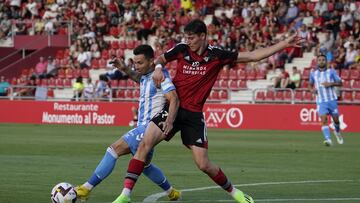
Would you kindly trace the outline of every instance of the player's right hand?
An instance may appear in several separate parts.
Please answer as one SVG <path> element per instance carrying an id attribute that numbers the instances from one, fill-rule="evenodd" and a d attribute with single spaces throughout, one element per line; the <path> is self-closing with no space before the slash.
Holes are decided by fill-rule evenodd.
<path id="1" fill-rule="evenodd" d="M 153 80 L 156 86 L 156 87 L 160 87 L 162 82 L 165 80 L 165 77 L 161 69 L 155 69 L 153 76 Z"/>

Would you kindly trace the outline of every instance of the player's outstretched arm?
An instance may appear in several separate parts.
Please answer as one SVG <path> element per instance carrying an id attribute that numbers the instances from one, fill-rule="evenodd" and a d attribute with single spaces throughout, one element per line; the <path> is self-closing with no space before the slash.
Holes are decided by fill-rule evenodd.
<path id="1" fill-rule="evenodd" d="M 259 61 L 270 56 L 283 49 L 287 47 L 293 46 L 297 46 L 298 47 L 303 41 L 302 39 L 297 37 L 297 33 L 295 33 L 290 36 L 285 39 L 286 40 L 281 41 L 276 44 L 273 45 L 265 48 L 260 48 L 255 50 L 251 52 L 240 52 L 238 56 L 237 62 L 242 63 L 250 62 Z"/>
<path id="2" fill-rule="evenodd" d="M 153 76 L 153 80 L 156 86 L 159 87 L 160 87 L 162 81 L 163 82 L 165 79 L 165 77 L 161 69 L 162 69 L 165 64 L 166 64 L 166 60 L 163 54 L 156 59 L 154 63 L 155 63 L 155 70 Z"/>
<path id="3" fill-rule="evenodd" d="M 169 103 L 169 107 L 168 116 L 164 123 L 163 124 L 163 129 L 162 129 L 165 135 L 166 135 L 172 130 L 173 126 L 173 121 L 174 123 L 178 110 L 180 101 L 179 103 L 179 101 L 178 96 L 175 89 L 165 94 L 165 96 Z"/>
<path id="4" fill-rule="evenodd" d="M 131 79 L 140 84 L 141 74 L 137 72 L 132 70 L 127 66 L 125 65 L 124 61 L 117 58 L 115 58 L 109 63 L 112 64 L 115 68 L 119 68 L 118 69 L 125 72 L 130 78 Z"/>

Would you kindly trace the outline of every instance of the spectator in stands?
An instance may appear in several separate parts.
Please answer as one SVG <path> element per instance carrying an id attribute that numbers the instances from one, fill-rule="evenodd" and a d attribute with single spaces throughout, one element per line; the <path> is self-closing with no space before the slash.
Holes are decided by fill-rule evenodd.
<path id="1" fill-rule="evenodd" d="M 81 99 L 83 92 L 84 88 L 83 79 L 80 75 L 78 78 L 77 76 L 75 83 L 74 82 L 73 87 L 74 95 L 72 100 L 75 101 L 79 101 L 79 99 Z"/>
<path id="2" fill-rule="evenodd" d="M 319 0 L 316 4 L 314 9 L 315 11 L 319 11 L 319 13 L 322 17 L 323 16 L 327 13 L 325 12 L 328 12 L 328 5 L 326 1 L 324 0 Z"/>
<path id="3" fill-rule="evenodd" d="M 50 56 L 48 57 L 47 66 L 47 78 L 55 77 L 57 75 L 58 69 L 58 68 L 54 59 L 52 59 L 54 58 Z"/>
<path id="4" fill-rule="evenodd" d="M 342 46 L 341 46 L 335 51 L 334 55 L 336 66 L 335 68 L 340 70 L 341 69 L 344 67 L 346 52 L 344 47 Z"/>
<path id="5" fill-rule="evenodd" d="M 8 14 L 6 13 L 4 13 L 2 20 L 0 17 L 0 29 L 4 34 L 5 38 L 7 36 L 11 28 L 11 21 L 8 17 Z"/>
<path id="6" fill-rule="evenodd" d="M 344 11 L 343 13 L 342 13 L 340 22 L 343 23 L 345 23 L 347 31 L 348 30 L 349 30 L 353 28 L 354 19 L 353 18 L 352 14 L 347 6 L 346 8 L 345 6 Z"/>
<path id="7" fill-rule="evenodd" d="M 322 52 L 326 52 L 326 51 L 331 49 L 333 47 L 334 43 L 334 37 L 330 32 L 326 32 L 325 34 L 325 38 L 324 41 L 319 44 L 317 49 L 316 53 Z"/>
<path id="8" fill-rule="evenodd" d="M 299 88 L 301 80 L 301 76 L 300 72 L 297 68 L 296 66 L 293 66 L 291 75 L 289 77 L 289 82 L 287 86 L 287 88 L 296 89 L 294 88 Z"/>
<path id="9" fill-rule="evenodd" d="M 346 68 L 348 68 L 355 63 L 355 59 L 358 54 L 354 47 L 354 44 L 351 43 L 346 49 L 345 63 L 344 66 Z"/>
<path id="10" fill-rule="evenodd" d="M 284 67 L 281 67 L 280 70 L 280 74 L 276 77 L 274 79 L 274 87 L 277 88 L 286 88 L 288 86 L 289 82 L 289 73 L 287 71 L 286 72 Z"/>
<path id="11" fill-rule="evenodd" d="M 86 84 L 83 91 L 83 97 L 85 101 L 93 101 L 94 99 L 95 88 L 93 82 L 92 84 L 92 79 L 89 77 L 87 80 Z"/>
<path id="12" fill-rule="evenodd" d="M 91 63 L 91 55 L 90 57 L 89 53 L 85 52 L 83 47 L 79 47 L 79 53 L 77 57 L 77 61 L 79 62 L 80 66 L 80 68 L 86 68 L 90 67 Z"/>
<path id="13" fill-rule="evenodd" d="M 108 99 L 110 94 L 110 88 L 108 84 L 108 79 L 105 74 L 101 74 L 99 77 L 99 80 L 96 86 L 95 91 L 95 96 L 97 100 L 99 100 Z"/>
<path id="14" fill-rule="evenodd" d="M 34 73 L 36 77 L 41 79 L 46 77 L 47 64 L 46 61 L 45 61 L 43 56 L 42 55 L 39 59 L 39 62 L 36 64 L 35 69 L 35 73 Z"/>
<path id="15" fill-rule="evenodd" d="M 290 6 L 287 11 L 286 16 L 284 18 L 284 24 L 289 24 L 297 17 L 299 13 L 299 9 L 298 8 L 295 4 L 294 1 L 290 1 Z"/>
<path id="16" fill-rule="evenodd" d="M 25 75 L 24 78 L 21 80 L 24 82 L 23 84 L 25 87 L 20 88 L 16 93 L 15 91 L 14 96 L 27 97 L 33 97 L 35 96 L 36 88 L 36 78 L 35 76 L 31 76 L 30 79 L 27 79 Z"/>
<path id="17" fill-rule="evenodd" d="M 334 10 L 331 14 L 330 19 L 323 24 L 325 25 L 327 30 L 330 30 L 333 34 L 333 38 L 336 39 L 339 31 L 340 29 L 340 25 L 341 17 L 340 13 L 336 10 Z"/>
<path id="18" fill-rule="evenodd" d="M 0 96 L 7 96 L 8 94 L 8 92 L 10 85 L 6 80 L 5 82 L 5 78 L 4 76 L 0 76 Z"/>

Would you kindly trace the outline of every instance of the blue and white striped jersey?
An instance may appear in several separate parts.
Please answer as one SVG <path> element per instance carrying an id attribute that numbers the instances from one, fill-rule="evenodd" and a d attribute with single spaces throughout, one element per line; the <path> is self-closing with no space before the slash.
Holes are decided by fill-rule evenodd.
<path id="1" fill-rule="evenodd" d="M 321 83 L 328 82 L 337 82 L 341 81 L 341 78 L 339 77 L 334 69 L 326 69 L 322 71 L 319 70 L 319 69 L 315 69 L 317 70 L 311 72 L 310 77 L 310 83 L 313 84 L 317 91 L 316 101 L 319 105 L 319 103 L 337 100 L 337 96 L 334 87 L 324 87 Z"/>
<path id="2" fill-rule="evenodd" d="M 140 80 L 140 93 L 138 113 L 138 121 L 137 125 L 147 125 L 151 118 L 161 111 L 166 103 L 166 99 L 164 95 L 172 90 L 175 90 L 175 87 L 171 80 L 169 72 L 164 68 L 162 68 L 165 78 L 165 80 L 161 84 L 161 88 L 157 88 L 154 83 L 152 77 L 154 72 L 152 72 L 142 76 Z"/>

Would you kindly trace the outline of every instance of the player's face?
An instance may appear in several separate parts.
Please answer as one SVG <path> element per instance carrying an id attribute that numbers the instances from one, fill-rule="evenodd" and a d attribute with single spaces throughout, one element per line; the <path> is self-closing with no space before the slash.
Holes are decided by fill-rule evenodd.
<path id="1" fill-rule="evenodd" d="M 324 68 L 326 65 L 326 58 L 323 56 L 319 56 L 317 60 L 318 65 L 320 68 Z"/>
<path id="2" fill-rule="evenodd" d="M 189 46 L 191 51 L 196 52 L 199 50 L 204 43 L 204 42 L 206 35 L 204 33 L 198 34 L 191 34 L 187 33 L 186 35 L 185 33 L 185 41 L 188 45 Z"/>
<path id="3" fill-rule="evenodd" d="M 139 73 L 144 74 L 148 73 L 153 61 L 154 60 L 148 59 L 142 54 L 138 54 L 140 55 L 135 55 L 134 58 L 134 63 L 136 71 L 141 72 Z"/>

